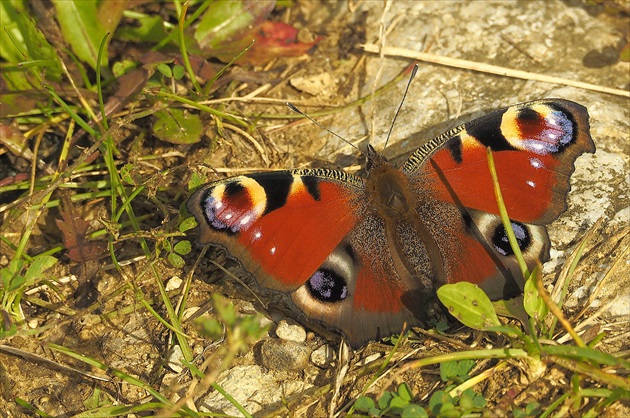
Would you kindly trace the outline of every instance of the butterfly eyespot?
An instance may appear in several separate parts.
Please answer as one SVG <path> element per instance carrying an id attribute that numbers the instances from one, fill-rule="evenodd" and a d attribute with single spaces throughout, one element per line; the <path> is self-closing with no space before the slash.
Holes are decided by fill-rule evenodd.
<path id="1" fill-rule="evenodd" d="M 503 224 L 498 224 L 491 239 L 492 244 L 498 253 L 504 256 L 512 256 L 514 253 L 510 245 L 506 231 Z M 525 225 L 519 222 L 511 221 L 512 228 L 516 237 L 517 243 L 522 252 L 531 246 L 532 238 L 529 228 Z"/>
<path id="2" fill-rule="evenodd" d="M 346 282 L 339 274 L 332 270 L 328 269 L 319 269 L 311 276 L 306 284 L 308 290 L 312 297 L 323 302 L 338 302 L 348 297 L 348 290 Z"/>
<path id="3" fill-rule="evenodd" d="M 574 140 L 574 129 L 573 122 L 565 112 L 554 108 L 548 105 L 536 105 L 508 110 L 505 114 L 502 130 L 508 143 L 517 149 L 525 150 L 539 155 L 557 154 Z"/>
<path id="4" fill-rule="evenodd" d="M 215 230 L 231 234 L 235 234 L 246 229 L 264 213 L 267 201 L 265 189 L 253 178 L 243 176 L 236 180 L 218 184 L 214 187 L 206 189 L 201 200 L 202 209 L 209 227 Z"/>

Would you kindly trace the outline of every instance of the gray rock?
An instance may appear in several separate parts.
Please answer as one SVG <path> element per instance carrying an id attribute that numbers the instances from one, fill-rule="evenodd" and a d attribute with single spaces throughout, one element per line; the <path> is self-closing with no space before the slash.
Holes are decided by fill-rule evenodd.
<path id="1" fill-rule="evenodd" d="M 217 383 L 239 403 L 248 413 L 253 414 L 259 411 L 265 406 L 281 403 L 284 398 L 294 393 L 303 391 L 313 386 L 300 380 L 289 380 L 276 378 L 274 373 L 266 372 L 258 365 L 239 365 L 221 373 L 218 378 Z M 222 395 L 217 392 L 211 392 L 203 401 L 199 409 L 203 412 L 221 412 L 230 416 L 243 416 L 236 407 Z"/>
<path id="2" fill-rule="evenodd" d="M 174 345 L 169 351 L 167 362 L 167 366 L 176 373 L 180 373 L 185 369 L 182 362 L 184 359 L 183 353 L 179 345 Z"/>
<path id="3" fill-rule="evenodd" d="M 307 365 L 310 353 L 310 348 L 302 344 L 291 341 L 270 339 L 263 342 L 260 347 L 261 361 L 263 366 L 269 369 L 281 371 L 289 371 L 302 369 Z"/>

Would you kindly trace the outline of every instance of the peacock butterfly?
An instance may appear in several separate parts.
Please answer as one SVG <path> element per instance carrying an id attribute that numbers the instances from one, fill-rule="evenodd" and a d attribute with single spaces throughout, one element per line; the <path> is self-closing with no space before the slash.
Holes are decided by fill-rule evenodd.
<path id="1" fill-rule="evenodd" d="M 492 149 L 507 210 L 520 247 L 530 268 L 549 257 L 550 241 L 545 227 L 564 211 L 575 160 L 583 153 L 596 151 L 589 132 L 588 113 L 582 105 L 562 99 L 545 99 L 516 105 L 495 111 L 447 132 L 419 147 L 399 169 L 390 164 L 385 157 L 368 147 L 367 175 L 363 177 L 332 169 L 300 169 L 243 175 L 207 184 L 195 191 L 188 202 L 188 208 L 198 221 L 200 241 L 224 247 L 265 288 L 289 294 L 293 304 L 310 320 L 341 332 L 353 347 L 400 332 L 404 323 L 414 326 L 427 326 L 436 289 L 446 283 L 466 281 L 479 285 L 492 299 L 511 298 L 522 291 L 523 280 L 499 216 L 487 161 L 486 148 Z"/>

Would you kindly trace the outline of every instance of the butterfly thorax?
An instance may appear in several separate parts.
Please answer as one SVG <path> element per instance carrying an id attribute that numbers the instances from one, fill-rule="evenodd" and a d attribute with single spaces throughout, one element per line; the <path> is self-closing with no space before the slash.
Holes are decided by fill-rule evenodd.
<path id="1" fill-rule="evenodd" d="M 372 161 L 372 165 L 367 178 L 366 185 L 370 206 L 375 211 L 383 218 L 388 219 L 409 219 L 414 212 L 415 202 L 416 199 L 409 186 L 407 177 L 398 169 L 382 157 L 378 160 Z"/>

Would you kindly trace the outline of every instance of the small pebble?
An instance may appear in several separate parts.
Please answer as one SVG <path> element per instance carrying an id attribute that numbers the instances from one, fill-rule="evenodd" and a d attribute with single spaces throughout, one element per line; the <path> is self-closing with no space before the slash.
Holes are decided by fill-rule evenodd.
<path id="1" fill-rule="evenodd" d="M 165 288 L 166 291 L 170 291 L 178 289 L 182 284 L 183 282 L 181 278 L 177 276 L 174 276 L 166 283 Z"/>
<path id="2" fill-rule="evenodd" d="M 310 358 L 311 362 L 317 366 L 322 367 L 328 367 L 335 359 L 335 353 L 328 344 L 324 344 L 312 352 Z"/>
<path id="3" fill-rule="evenodd" d="M 281 320 L 278 324 L 276 331 L 276 335 L 281 339 L 288 341 L 294 341 L 292 342 L 302 343 L 306 341 L 306 332 L 304 328 L 298 324 L 290 322 L 286 320 Z"/>
<path id="4" fill-rule="evenodd" d="M 176 345 L 171 348 L 167 360 L 167 366 L 172 370 L 177 373 L 181 373 L 184 369 L 182 360 L 184 359 L 183 353 L 179 345 Z"/>

